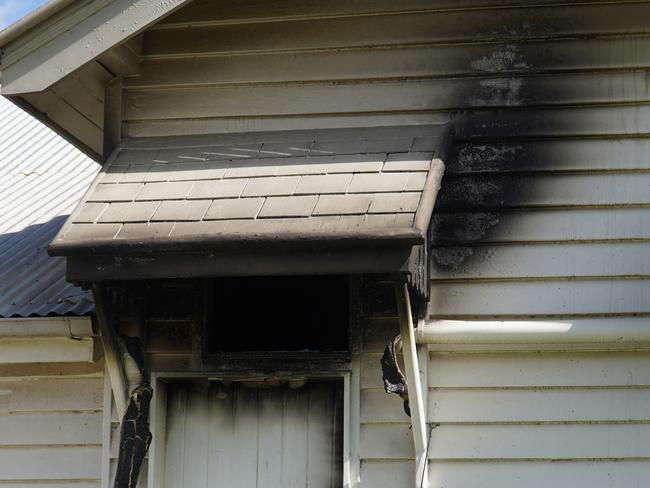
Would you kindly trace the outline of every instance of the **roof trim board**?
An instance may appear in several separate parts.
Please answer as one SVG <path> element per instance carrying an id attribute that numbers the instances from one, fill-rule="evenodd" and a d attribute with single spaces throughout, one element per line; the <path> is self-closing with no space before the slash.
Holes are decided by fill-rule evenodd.
<path id="1" fill-rule="evenodd" d="M 0 72 L 2 84 L 0 92 L 3 96 L 42 91 L 88 62 L 139 33 L 156 22 L 191 0 L 95 0 L 89 3 L 78 2 L 60 7 L 70 10 L 69 14 L 61 15 L 52 20 L 48 16 L 31 22 L 19 23 L 15 29 L 10 27 L 10 32 L 4 35 L 5 43 L 1 45 Z M 62 10 L 58 14 L 67 13 Z"/>

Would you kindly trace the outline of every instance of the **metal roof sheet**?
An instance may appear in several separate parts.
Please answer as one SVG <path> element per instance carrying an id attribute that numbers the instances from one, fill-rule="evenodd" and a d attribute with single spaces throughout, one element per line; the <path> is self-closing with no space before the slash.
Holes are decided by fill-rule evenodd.
<path id="1" fill-rule="evenodd" d="M 5 98 L 0 97 L 0 317 L 17 317 L 59 315 L 83 315 L 94 309 L 91 295 L 65 281 L 65 259 L 47 256 L 47 247 L 79 200 L 99 170 L 99 165 L 44 125 Z"/>

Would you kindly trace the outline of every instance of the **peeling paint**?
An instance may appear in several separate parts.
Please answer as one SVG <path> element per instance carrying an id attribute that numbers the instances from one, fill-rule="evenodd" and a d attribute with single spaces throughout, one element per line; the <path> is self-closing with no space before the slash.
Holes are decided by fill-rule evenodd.
<path id="1" fill-rule="evenodd" d="M 470 63 L 472 68 L 479 71 L 488 72 L 501 72 L 515 69 L 520 70 L 529 69 L 533 67 L 522 56 L 517 45 L 509 44 L 500 46 L 488 56 L 484 56 Z"/>

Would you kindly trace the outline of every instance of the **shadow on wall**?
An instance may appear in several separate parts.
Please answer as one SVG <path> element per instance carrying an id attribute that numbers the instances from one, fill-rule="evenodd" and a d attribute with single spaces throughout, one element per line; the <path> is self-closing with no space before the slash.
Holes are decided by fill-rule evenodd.
<path id="1" fill-rule="evenodd" d="M 47 247 L 66 220 L 68 215 L 56 217 L 45 223 L 32 225 L 18 232 L 0 235 L 0 317 L 19 317 L 61 315 L 83 315 L 91 312 L 94 307 L 91 294 L 67 282 L 65 278 L 66 267 L 64 258 L 50 257 L 47 253 Z"/>

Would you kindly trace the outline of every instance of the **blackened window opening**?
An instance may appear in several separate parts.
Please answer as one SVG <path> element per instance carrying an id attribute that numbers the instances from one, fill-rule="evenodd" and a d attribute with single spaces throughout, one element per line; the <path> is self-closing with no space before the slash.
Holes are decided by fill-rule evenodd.
<path id="1" fill-rule="evenodd" d="M 252 277 L 211 280 L 206 289 L 206 353 L 254 351 L 348 351 L 349 301 L 349 291 L 347 279 L 342 276 L 291 276 L 287 277 Z"/>

